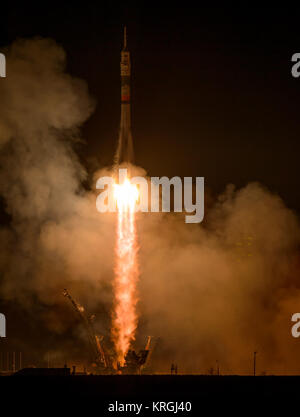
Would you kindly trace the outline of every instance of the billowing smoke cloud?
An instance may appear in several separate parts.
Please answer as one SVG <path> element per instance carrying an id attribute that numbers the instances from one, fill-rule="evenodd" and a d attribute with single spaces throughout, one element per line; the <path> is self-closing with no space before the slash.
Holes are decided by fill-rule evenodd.
<path id="1" fill-rule="evenodd" d="M 20 306 L 36 325 L 31 334 L 23 335 L 23 343 L 44 355 L 52 349 L 59 360 L 81 358 L 80 341 L 85 339 L 84 330 L 76 325 L 76 317 L 61 295 L 64 286 L 97 317 L 96 327 L 99 332 L 108 336 L 112 295 L 115 228 L 114 215 L 97 213 L 95 204 L 96 194 L 81 187 L 86 174 L 73 149 L 73 145 L 80 140 L 79 128 L 91 114 L 94 104 L 83 81 L 72 78 L 65 71 L 65 52 L 50 39 L 17 40 L 6 52 L 8 77 L 0 84 L 1 109 L 0 114 L 0 190 L 7 212 L 11 217 L 10 225 L 1 229 L 0 284 L 0 298 Z M 251 372 L 253 350 L 258 350 L 258 370 L 270 372 L 300 372 L 297 361 L 299 345 L 291 335 L 291 314 L 298 310 L 299 285 L 297 281 L 298 249 L 300 233 L 298 221 L 294 213 L 285 207 L 281 199 L 258 184 L 252 183 L 239 191 L 230 185 L 205 215 L 205 223 L 200 225 L 186 224 L 180 214 L 138 214 L 138 227 L 140 246 L 140 320 L 137 344 L 142 344 L 148 334 L 162 338 L 153 357 L 153 365 L 159 371 L 168 370 L 171 362 L 176 361 L 181 372 L 205 372 L 219 361 L 221 372 Z M 40 343 L 41 333 L 46 337 L 47 347 Z"/>
<path id="2" fill-rule="evenodd" d="M 54 41 L 47 39 L 18 40 L 7 51 L 8 76 L 0 86 L 0 92 L 2 103 L 0 115 L 0 129 L 1 149 L 0 164 L 1 168 L 0 191 L 4 199 L 7 212 L 11 215 L 11 227 L 1 229 L 1 298 L 22 303 L 31 314 L 30 321 L 42 321 L 50 327 L 50 331 L 64 333 L 68 324 L 57 305 L 66 303 L 61 294 L 63 287 L 69 287 L 76 296 L 87 288 L 100 294 L 102 303 L 110 300 L 109 290 L 104 285 L 112 271 L 113 247 L 111 228 L 104 226 L 112 220 L 99 216 L 95 209 L 95 198 L 83 190 L 81 183 L 87 176 L 72 148 L 73 144 L 79 141 L 79 127 L 90 115 L 94 107 L 94 102 L 89 96 L 86 83 L 65 73 L 65 52 Z M 94 297 L 88 300 L 93 303 Z"/>
<path id="3" fill-rule="evenodd" d="M 164 344 L 170 358 L 176 358 L 183 369 L 207 371 L 219 361 L 223 372 L 251 372 L 253 350 L 260 352 L 260 369 L 269 372 L 291 371 L 297 367 L 296 344 L 290 333 L 291 312 L 298 310 L 293 293 L 297 284 L 296 273 L 296 252 L 299 241 L 299 226 L 294 214 L 285 207 L 282 201 L 259 185 L 253 183 L 236 192 L 231 185 L 206 215 L 206 226 L 195 227 L 171 217 L 151 219 L 141 223 L 141 250 L 143 254 L 142 268 L 143 276 L 141 295 L 144 314 L 149 320 L 146 327 L 149 332 L 164 335 Z"/>

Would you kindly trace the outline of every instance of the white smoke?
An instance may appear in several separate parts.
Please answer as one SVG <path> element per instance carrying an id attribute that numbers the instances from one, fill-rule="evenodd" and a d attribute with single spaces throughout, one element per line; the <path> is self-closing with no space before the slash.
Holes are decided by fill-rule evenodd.
<path id="1" fill-rule="evenodd" d="M 152 358 L 158 370 L 168 370 L 171 360 L 177 360 L 180 371 L 207 371 L 218 359 L 223 372 L 249 372 L 253 349 L 259 351 L 259 368 L 271 372 L 300 371 L 297 367 L 298 347 L 290 334 L 290 315 L 297 311 L 299 290 L 297 257 L 300 233 L 297 216 L 283 204 L 281 199 L 257 183 L 251 183 L 239 191 L 230 185 L 205 215 L 205 224 L 196 225 L 184 223 L 180 215 L 147 213 L 138 215 L 138 229 L 140 246 L 139 323 L 139 344 L 150 334 L 161 337 L 162 343 Z M 61 291 L 65 287 L 92 312 L 98 311 L 97 326 L 100 333 L 109 334 L 114 259 L 115 219 L 113 214 L 101 215 L 96 210 L 96 195 L 94 191 L 85 191 L 81 184 L 87 175 L 73 149 L 73 144 L 80 140 L 79 128 L 90 115 L 94 107 L 85 83 L 65 73 L 65 52 L 53 40 L 38 39 L 18 40 L 8 48 L 6 53 L 8 76 L 0 85 L 1 106 L 0 119 L 0 190 L 7 212 L 11 218 L 10 225 L 0 230 L 1 253 L 0 258 L 0 297 L 11 302 L 15 301 L 32 314 L 32 319 L 47 326 L 49 334 L 65 335 L 75 325 L 71 311 L 69 315 Z M 70 337 L 77 341 L 79 335 L 74 331 Z M 28 340 L 24 342 L 32 346 L 37 340 Z M 71 349 L 70 343 L 66 341 L 63 349 Z"/>

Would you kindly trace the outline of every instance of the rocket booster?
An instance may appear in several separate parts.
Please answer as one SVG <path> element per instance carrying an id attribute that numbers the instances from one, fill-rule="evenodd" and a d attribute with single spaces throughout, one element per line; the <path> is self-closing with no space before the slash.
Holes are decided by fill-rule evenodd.
<path id="1" fill-rule="evenodd" d="M 124 27 L 124 39 L 123 48 L 121 52 L 120 73 L 121 71 L 121 113 L 120 128 L 117 152 L 116 153 L 116 163 L 117 165 L 125 162 L 129 163 L 133 163 L 133 145 L 131 129 L 131 110 L 130 87 L 131 66 L 130 59 L 130 53 L 127 48 L 127 38 L 126 27 Z"/>
<path id="2" fill-rule="evenodd" d="M 130 58 L 130 54 L 128 50 L 127 49 L 127 38 L 126 27 L 124 27 L 124 41 L 123 48 L 121 52 L 121 60 L 120 64 L 121 78 L 121 104 L 131 103 L 130 102 L 130 79 L 131 71 Z"/>

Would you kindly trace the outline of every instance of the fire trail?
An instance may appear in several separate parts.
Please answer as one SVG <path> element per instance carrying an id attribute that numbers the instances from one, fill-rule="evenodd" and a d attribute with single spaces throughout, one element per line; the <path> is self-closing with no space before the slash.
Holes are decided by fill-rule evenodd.
<path id="1" fill-rule="evenodd" d="M 138 249 L 136 236 L 135 215 L 135 205 L 138 198 L 138 191 L 136 187 L 130 183 L 127 178 L 122 184 L 115 184 L 115 196 L 117 203 L 118 214 L 117 237 L 115 253 L 116 259 L 114 288 L 115 294 L 115 307 L 113 317 L 113 321 L 112 334 L 118 361 L 122 367 L 124 364 L 125 358 L 131 343 L 135 338 L 135 332 L 137 325 L 136 303 L 137 303 L 136 287 L 139 271 L 138 273 L 137 251 Z"/>
<path id="2" fill-rule="evenodd" d="M 124 47 L 121 53 L 121 119 L 118 146 L 114 166 L 114 197 L 117 209 L 114 278 L 113 286 L 114 294 L 114 302 L 112 311 L 111 338 L 113 349 L 105 341 L 103 335 L 96 334 L 93 324 L 95 316 L 86 314 L 83 307 L 71 297 L 66 289 L 63 294 L 70 300 L 84 325 L 88 336 L 93 372 L 100 374 L 136 374 L 146 370 L 155 345 L 157 341 L 152 336 L 148 336 L 146 346 L 138 352 L 132 349 L 138 322 L 136 307 L 138 299 L 137 292 L 137 284 L 139 276 L 138 255 L 138 245 L 137 240 L 135 210 L 139 195 L 138 187 L 130 183 L 130 170 L 133 159 L 133 152 L 130 117 L 130 57 L 126 44 L 126 27 L 124 33 Z"/>
<path id="3" fill-rule="evenodd" d="M 136 286 L 139 273 L 138 269 L 137 254 L 138 249 L 136 233 L 135 216 L 135 205 L 138 199 L 138 191 L 136 187 L 130 183 L 129 178 L 124 178 L 120 184 L 115 183 L 114 194 L 117 205 L 118 216 L 117 223 L 117 231 L 115 251 L 114 308 L 112 318 L 112 328 L 111 333 L 115 348 L 118 363 L 124 367 L 126 355 L 130 349 L 131 342 L 135 340 L 135 333 L 137 326 L 137 320 L 136 305 L 137 301 Z M 117 150 L 115 158 L 115 168 L 117 168 L 122 164 L 128 164 L 132 163 L 133 157 L 133 149 L 131 129 L 130 102 L 130 54 L 127 48 L 126 26 L 124 29 L 124 45 L 121 54 L 121 61 L 120 65 L 121 75 L 121 115 L 120 130 Z"/>

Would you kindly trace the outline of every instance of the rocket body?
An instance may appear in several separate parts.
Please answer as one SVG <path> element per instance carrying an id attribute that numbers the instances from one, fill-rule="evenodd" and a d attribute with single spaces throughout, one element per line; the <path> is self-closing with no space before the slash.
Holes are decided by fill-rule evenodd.
<path id="1" fill-rule="evenodd" d="M 120 70 L 121 74 L 121 115 L 119 136 L 118 145 L 116 156 L 116 163 L 119 164 L 126 162 L 131 164 L 133 161 L 133 145 L 131 129 L 131 105 L 130 86 L 131 68 L 130 57 L 130 53 L 127 48 L 126 27 L 124 29 L 124 45 L 121 54 Z"/>

